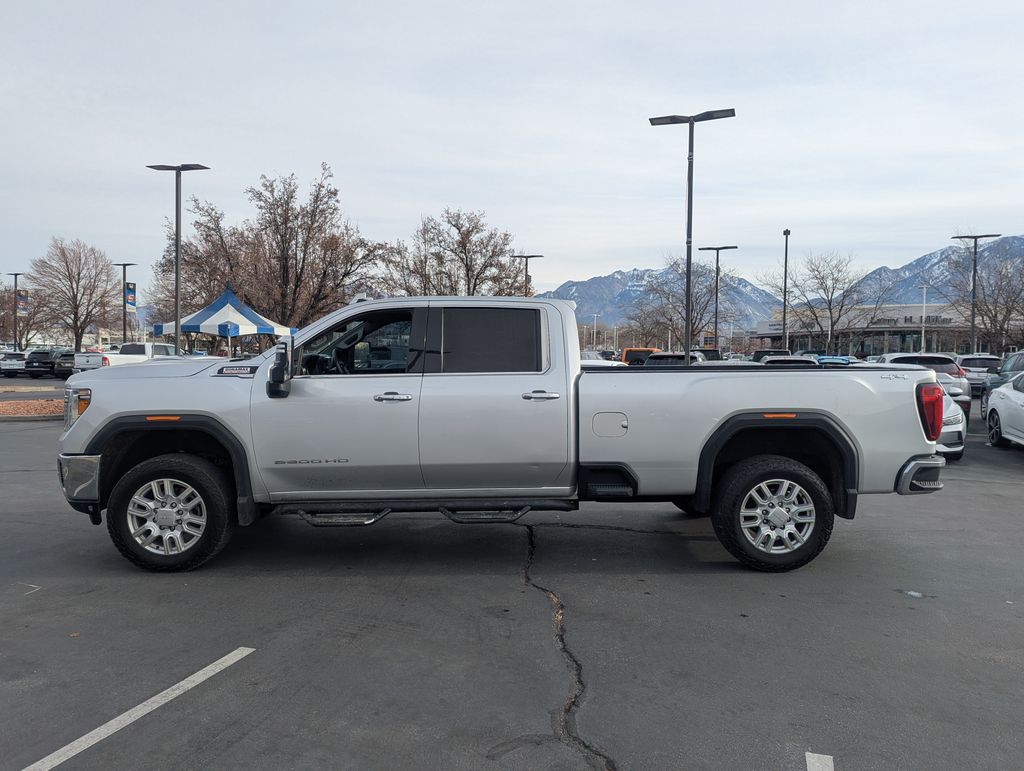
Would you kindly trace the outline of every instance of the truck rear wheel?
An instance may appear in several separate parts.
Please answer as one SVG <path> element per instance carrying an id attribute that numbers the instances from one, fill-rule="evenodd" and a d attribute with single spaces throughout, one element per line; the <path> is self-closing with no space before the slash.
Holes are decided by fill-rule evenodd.
<path id="1" fill-rule="evenodd" d="M 716 534 L 723 546 L 744 565 L 760 571 L 781 572 L 801 567 L 815 558 L 827 544 L 834 524 L 834 508 L 829 491 L 818 475 L 804 464 L 782 456 L 764 455 L 740 461 L 727 471 L 717 486 L 711 519 Z"/>
<path id="2" fill-rule="evenodd" d="M 121 554 L 137 566 L 151 571 L 185 571 L 195 569 L 214 556 L 228 543 L 234 527 L 232 484 L 225 474 L 210 462 L 194 455 L 175 453 L 158 456 L 140 463 L 125 474 L 113 489 L 107 507 L 108 533 Z"/>

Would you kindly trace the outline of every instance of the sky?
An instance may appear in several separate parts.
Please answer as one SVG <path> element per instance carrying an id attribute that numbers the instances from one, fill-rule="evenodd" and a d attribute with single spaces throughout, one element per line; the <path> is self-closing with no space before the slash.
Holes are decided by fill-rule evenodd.
<path id="1" fill-rule="evenodd" d="M 53 237 L 80 238 L 116 260 L 140 263 L 130 274 L 144 292 L 174 209 L 173 175 L 146 170 L 146 164 L 203 163 L 212 169 L 184 175 L 184 194 L 215 202 L 233 222 L 252 215 L 244 191 L 263 175 L 296 174 L 305 188 L 325 161 L 332 167 L 346 214 L 367 238 L 407 241 L 421 219 L 450 207 L 485 211 L 490 224 L 513 232 L 517 250 L 546 255 L 529 266 L 538 290 L 631 267 L 656 267 L 685 249 L 686 127 L 650 127 L 648 117 L 734 107 L 737 117 L 696 126 L 693 214 L 694 247 L 737 244 L 723 264 L 752 280 L 780 264 L 784 228 L 791 228 L 790 258 L 826 251 L 850 254 L 863 269 L 903 263 L 948 244 L 956 232 L 1024 233 L 1024 5 L 1007 2 L 588 2 L 181 2 L 167 4 L 43 0 L 0 7 L 0 172 L 0 273 L 26 270 Z"/>

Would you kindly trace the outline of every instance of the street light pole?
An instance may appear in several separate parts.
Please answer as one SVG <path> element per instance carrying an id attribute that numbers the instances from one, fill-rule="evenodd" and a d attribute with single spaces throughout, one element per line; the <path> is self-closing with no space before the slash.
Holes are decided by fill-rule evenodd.
<path id="1" fill-rule="evenodd" d="M 698 251 L 715 251 L 715 298 L 714 302 L 715 306 L 714 317 L 714 331 L 715 349 L 720 348 L 719 339 L 719 295 L 720 273 L 720 265 L 719 261 L 720 251 L 724 250 L 737 249 L 737 245 L 729 246 L 707 247 L 700 247 Z"/>
<path id="2" fill-rule="evenodd" d="M 175 171 L 175 198 L 176 204 L 175 227 L 175 331 L 174 335 L 175 355 L 180 355 L 180 323 L 181 319 L 180 304 L 180 272 L 181 218 L 181 174 L 186 171 L 205 170 L 210 168 L 200 164 L 189 164 L 171 165 L 158 164 L 146 166 L 148 168 L 160 171 Z"/>
<path id="3" fill-rule="evenodd" d="M 787 318 L 788 304 L 788 242 L 791 232 L 788 228 L 783 230 L 785 242 L 784 253 L 784 272 L 783 295 L 783 348 L 789 351 L 789 339 Z"/>
<path id="4" fill-rule="evenodd" d="M 543 258 L 545 255 L 537 254 L 531 254 L 529 255 L 511 255 L 515 258 L 524 260 L 525 264 L 524 291 L 524 296 L 530 296 L 529 289 L 530 280 L 529 279 L 529 260 Z"/>
<path id="5" fill-rule="evenodd" d="M 653 126 L 680 124 L 684 123 L 688 124 L 687 198 L 686 229 L 686 285 L 685 308 L 686 317 L 684 326 L 685 334 L 685 350 L 689 355 L 692 334 L 691 323 L 692 291 L 692 210 L 694 143 L 694 125 L 698 122 L 734 117 L 735 109 L 728 109 L 708 111 L 691 116 L 673 115 L 650 118 L 649 122 Z"/>
<path id="6" fill-rule="evenodd" d="M 978 240 L 985 238 L 998 238 L 1002 234 L 982 234 L 980 235 L 964 235 L 952 237 L 952 240 L 973 240 L 972 274 L 971 281 L 971 349 L 968 353 L 973 354 L 977 352 L 976 315 L 976 296 Z"/>
<path id="7" fill-rule="evenodd" d="M 921 353 L 925 353 L 926 349 L 925 334 L 927 298 L 927 290 L 930 286 L 927 284 L 919 285 L 922 290 L 922 308 L 921 331 Z"/>
<path id="8" fill-rule="evenodd" d="M 127 316 L 126 307 L 126 270 L 128 266 L 135 266 L 135 263 L 113 263 L 113 265 L 122 267 L 122 345 L 127 341 L 127 325 L 126 320 Z"/>
<path id="9" fill-rule="evenodd" d="M 25 274 L 22 272 L 12 272 L 6 274 L 14 277 L 13 298 L 13 321 L 14 343 L 15 351 L 19 351 L 18 320 L 18 277 Z"/>
<path id="10" fill-rule="evenodd" d="M 601 314 L 595 313 L 593 315 L 594 319 L 593 328 L 593 346 L 596 350 L 596 346 L 597 320 Z"/>

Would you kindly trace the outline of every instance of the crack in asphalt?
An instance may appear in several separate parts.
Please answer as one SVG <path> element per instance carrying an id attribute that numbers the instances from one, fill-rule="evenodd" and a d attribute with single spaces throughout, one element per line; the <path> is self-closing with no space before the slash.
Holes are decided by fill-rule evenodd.
<path id="1" fill-rule="evenodd" d="M 543 593 L 552 605 L 552 616 L 556 643 L 564 658 L 572 680 L 572 691 L 561 707 L 552 711 L 552 721 L 556 739 L 570 746 L 584 756 L 590 767 L 604 771 L 614 771 L 617 767 L 614 760 L 579 735 L 575 715 L 586 689 L 582 664 L 567 644 L 565 624 L 565 606 L 560 597 L 552 590 L 536 583 L 529 572 L 533 564 L 536 546 L 534 526 L 526 524 L 527 540 L 527 552 L 522 573 L 524 583 Z M 531 737 L 536 744 L 539 737 Z"/>

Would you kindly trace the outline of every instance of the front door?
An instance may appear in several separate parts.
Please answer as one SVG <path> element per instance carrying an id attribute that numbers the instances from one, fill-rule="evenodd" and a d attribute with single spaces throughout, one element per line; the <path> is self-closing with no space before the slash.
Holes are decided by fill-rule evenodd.
<path id="1" fill-rule="evenodd" d="M 554 489 L 570 487 L 570 408 L 573 403 L 566 362 L 560 316 L 545 305 L 529 308 L 485 303 L 431 306 L 426 345 L 427 353 L 420 408 L 420 436 L 421 464 L 425 485 L 434 494 L 444 490 L 479 490 L 481 496 L 555 494 Z"/>
<path id="2" fill-rule="evenodd" d="M 417 424 L 422 378 L 418 352 L 422 347 L 426 308 L 375 310 L 347 318 L 335 327 L 300 345 L 296 358 L 298 367 L 287 398 L 270 399 L 258 383 L 252 394 L 252 429 L 256 456 L 263 479 L 275 501 L 368 497 L 383 492 L 422 490 L 423 482 L 420 471 Z"/>

